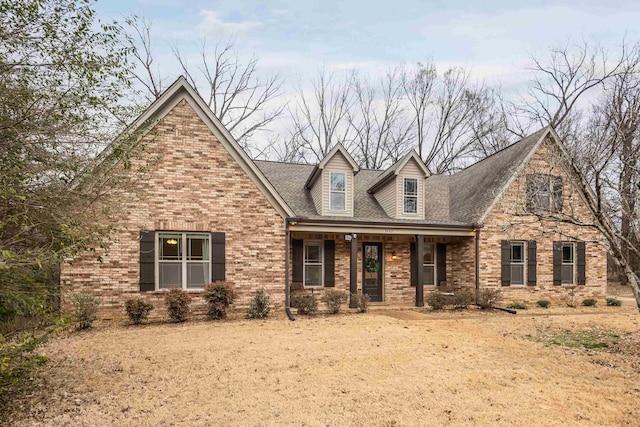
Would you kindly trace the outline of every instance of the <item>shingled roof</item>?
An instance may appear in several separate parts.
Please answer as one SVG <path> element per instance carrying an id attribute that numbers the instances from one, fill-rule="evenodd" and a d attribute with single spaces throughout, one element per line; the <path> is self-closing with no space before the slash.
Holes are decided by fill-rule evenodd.
<path id="1" fill-rule="evenodd" d="M 254 161 L 257 166 L 298 218 L 319 219 L 333 219 L 343 222 L 376 222 L 457 225 L 469 225 L 477 223 L 488 209 L 549 128 L 543 128 L 537 132 L 470 166 L 452 175 L 432 175 L 425 180 L 426 210 L 424 220 L 393 219 L 388 216 L 372 194 L 366 191 L 388 173 L 388 170 L 361 170 L 355 175 L 354 198 L 354 217 L 341 217 L 321 216 L 317 212 L 309 191 L 304 189 L 306 180 L 314 169 L 314 165 L 265 161 Z"/>

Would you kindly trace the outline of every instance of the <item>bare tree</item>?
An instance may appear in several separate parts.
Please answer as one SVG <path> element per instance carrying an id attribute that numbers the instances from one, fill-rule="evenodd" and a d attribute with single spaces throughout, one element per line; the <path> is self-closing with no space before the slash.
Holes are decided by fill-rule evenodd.
<path id="1" fill-rule="evenodd" d="M 420 155 L 431 170 L 438 173 L 450 172 L 463 165 L 467 157 L 483 157 L 501 148 L 507 143 L 504 134 L 499 132 L 504 120 L 504 112 L 496 106 L 497 92 L 480 84 L 472 83 L 469 70 L 458 68 L 447 69 L 442 75 L 438 75 L 435 65 L 418 63 L 415 67 L 403 68 L 401 79 L 403 90 L 413 124 L 415 139 L 414 145 Z"/>
<path id="2" fill-rule="evenodd" d="M 354 72 L 351 77 L 350 85 L 354 98 L 353 108 L 347 111 L 347 118 L 354 133 L 354 139 L 352 143 L 352 153 L 357 162 L 363 167 L 371 169 L 378 169 L 397 161 L 410 147 L 415 134 L 413 130 L 413 123 L 408 116 L 404 100 L 399 69 L 388 71 L 386 75 L 377 82 L 373 82 L 369 79 Z"/>
<path id="3" fill-rule="evenodd" d="M 626 48 L 623 42 L 619 56 L 611 59 L 608 51 L 598 44 L 592 45 L 584 43 L 553 47 L 546 58 L 531 57 L 532 65 L 530 69 L 532 76 L 528 91 L 515 106 L 515 117 L 520 121 L 519 125 L 509 127 L 511 131 L 524 138 L 532 126 L 541 127 L 552 124 L 564 142 L 572 144 L 580 118 L 578 113 L 581 100 L 594 89 L 599 88 L 610 78 L 618 74 L 627 56 Z"/>
<path id="4" fill-rule="evenodd" d="M 418 63 L 415 67 L 402 69 L 401 79 L 402 87 L 414 121 L 415 135 L 416 140 L 415 145 L 419 155 L 422 158 L 426 149 L 428 135 L 431 106 L 433 102 L 432 96 L 436 82 L 437 74 L 435 66 L 431 63 L 424 64 Z"/>
<path id="5" fill-rule="evenodd" d="M 251 138 L 258 132 L 267 130 L 270 124 L 280 116 L 286 107 L 278 102 L 281 94 L 282 82 L 280 75 L 271 75 L 263 78 L 259 77 L 258 59 L 254 57 L 244 60 L 240 58 L 232 41 L 216 44 L 211 50 L 203 39 L 198 49 L 199 58 L 195 64 L 190 64 L 186 55 L 175 46 L 171 48 L 182 72 L 190 83 L 197 89 L 214 113 L 242 146 L 251 153 L 260 149 Z M 167 76 L 154 64 L 154 54 L 152 50 L 151 26 L 148 20 L 140 18 L 131 18 L 127 22 L 131 32 L 126 38 L 126 43 L 131 50 L 137 63 L 132 73 L 133 79 L 141 84 L 148 100 L 156 99 L 166 87 Z"/>
<path id="6" fill-rule="evenodd" d="M 336 143 L 342 143 L 348 150 L 352 135 L 352 128 L 349 124 L 348 114 L 353 104 L 353 97 L 348 79 L 339 77 L 321 70 L 317 78 L 312 81 L 310 90 L 299 88 L 294 104 L 289 108 L 291 123 L 290 135 L 287 142 L 289 149 L 297 151 L 295 157 L 308 162 L 316 162 L 322 159 Z"/>

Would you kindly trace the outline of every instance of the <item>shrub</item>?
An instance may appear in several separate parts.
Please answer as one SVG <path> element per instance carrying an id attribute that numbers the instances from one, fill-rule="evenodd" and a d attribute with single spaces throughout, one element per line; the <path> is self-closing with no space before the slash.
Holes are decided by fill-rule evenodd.
<path id="1" fill-rule="evenodd" d="M 72 303 L 74 307 L 74 318 L 78 323 L 78 329 L 87 329 L 91 327 L 93 322 L 96 320 L 97 309 L 100 303 L 100 299 L 92 294 L 79 292 L 72 295 Z"/>
<path id="2" fill-rule="evenodd" d="M 0 411 L 1 414 L 16 400 L 15 391 L 25 384 L 31 373 L 35 367 L 45 364 L 47 360 L 45 356 L 39 355 L 36 351 L 38 346 L 46 342 L 47 335 L 36 336 L 35 333 L 28 334 L 24 333 L 8 341 L 3 334 L 0 334 Z"/>
<path id="3" fill-rule="evenodd" d="M 186 321 L 189 312 L 192 299 L 188 292 L 177 288 L 171 288 L 164 296 L 164 300 L 170 320 L 174 322 L 182 322 Z"/>
<path id="4" fill-rule="evenodd" d="M 341 305 L 347 302 L 348 297 L 346 292 L 333 289 L 331 289 L 326 291 L 321 300 L 327 305 L 328 311 L 331 314 L 338 314 L 340 310 Z"/>
<path id="5" fill-rule="evenodd" d="M 438 310 L 443 309 L 446 305 L 447 301 L 446 300 L 446 296 L 441 292 L 437 291 L 433 291 L 427 295 L 425 300 L 428 305 L 434 310 Z"/>
<path id="6" fill-rule="evenodd" d="M 478 303 L 481 309 L 485 310 L 486 309 L 490 309 L 496 306 L 500 302 L 502 298 L 502 292 L 498 289 L 493 289 L 489 288 L 487 289 L 483 289 L 479 292 Z"/>
<path id="7" fill-rule="evenodd" d="M 154 308 L 152 304 L 140 298 L 130 299 L 125 302 L 125 309 L 128 316 L 132 324 L 140 324 L 148 318 L 150 311 Z"/>
<path id="8" fill-rule="evenodd" d="M 463 289 L 455 292 L 451 301 L 454 307 L 458 309 L 466 309 L 470 305 L 474 303 L 475 297 L 474 293 L 467 289 Z"/>
<path id="9" fill-rule="evenodd" d="M 258 289 L 251 302 L 249 307 L 247 311 L 246 318 L 251 319 L 263 319 L 268 317 L 271 309 L 270 304 L 270 300 L 269 296 L 265 293 L 263 289 Z"/>
<path id="10" fill-rule="evenodd" d="M 587 298 L 582 301 L 582 306 L 587 306 L 591 307 L 596 306 L 597 302 L 597 300 L 592 298 Z"/>
<path id="11" fill-rule="evenodd" d="M 370 297 L 369 294 L 366 294 L 359 293 L 355 294 L 351 294 L 351 298 L 355 301 L 356 308 L 357 308 L 359 313 L 366 313 L 368 309 L 368 305 L 370 301 Z"/>
<path id="12" fill-rule="evenodd" d="M 512 303 L 508 305 L 507 304 L 506 308 L 511 309 L 516 309 L 523 310 L 527 309 L 527 306 L 523 304 L 519 303 Z"/>
<path id="13" fill-rule="evenodd" d="M 219 281 L 217 282 L 213 282 L 205 286 L 203 296 L 207 303 L 208 308 L 207 312 L 209 319 L 223 319 L 227 317 L 227 308 L 234 302 L 234 294 L 232 286 L 229 282 Z"/>
<path id="14" fill-rule="evenodd" d="M 312 315 L 316 313 L 318 309 L 317 301 L 314 295 L 309 293 L 297 293 L 292 295 L 291 300 L 291 306 L 298 309 L 298 314 L 308 315 Z"/>
<path id="15" fill-rule="evenodd" d="M 606 299 L 606 305 L 609 306 L 614 306 L 618 307 L 622 305 L 622 301 L 616 298 L 610 297 Z"/>
<path id="16" fill-rule="evenodd" d="M 550 305 L 550 301 L 546 300 L 539 300 L 538 302 L 537 300 L 537 305 L 542 308 L 548 308 Z"/>

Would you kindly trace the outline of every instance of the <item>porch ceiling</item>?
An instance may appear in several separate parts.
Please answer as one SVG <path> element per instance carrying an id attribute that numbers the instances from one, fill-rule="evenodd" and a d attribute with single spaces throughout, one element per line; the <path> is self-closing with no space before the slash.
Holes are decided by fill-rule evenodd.
<path id="1" fill-rule="evenodd" d="M 403 235 L 420 235 L 443 236 L 475 236 L 475 229 L 471 227 L 463 227 L 429 226 L 427 225 L 418 227 L 414 224 L 403 225 L 393 224 L 385 224 L 331 223 L 321 223 L 297 221 L 292 221 L 289 225 L 289 230 L 293 232 L 317 232 L 347 234 L 353 233 L 362 234 Z"/>

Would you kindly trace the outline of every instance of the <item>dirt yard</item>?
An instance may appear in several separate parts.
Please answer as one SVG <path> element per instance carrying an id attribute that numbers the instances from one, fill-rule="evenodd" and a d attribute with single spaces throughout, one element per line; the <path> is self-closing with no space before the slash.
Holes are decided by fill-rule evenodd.
<path id="1" fill-rule="evenodd" d="M 104 325 L 87 333 L 75 333 L 50 343 L 43 350 L 50 361 L 40 374 L 38 386 L 21 404 L 7 421 L 12 425 L 97 425 L 326 426 L 497 425 L 637 425 L 640 418 L 640 317 L 633 307 L 522 310 L 516 315 L 475 311 L 430 313 L 407 311 L 377 312 L 364 315 L 349 314 L 333 317 L 299 318 L 293 323 L 282 317 L 261 321 L 236 320 L 220 323 L 199 321 L 182 324 L 156 324 L 140 326 Z M 588 349 L 562 341 L 584 331 L 598 343 Z"/>

